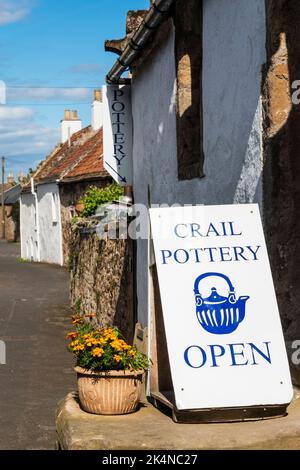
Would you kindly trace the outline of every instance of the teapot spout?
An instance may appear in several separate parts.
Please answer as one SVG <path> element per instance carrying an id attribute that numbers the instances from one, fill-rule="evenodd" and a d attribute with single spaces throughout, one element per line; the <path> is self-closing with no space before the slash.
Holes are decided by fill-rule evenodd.
<path id="1" fill-rule="evenodd" d="M 242 302 L 246 303 L 246 301 L 251 297 L 247 296 L 240 296 L 238 301 L 242 301 Z"/>

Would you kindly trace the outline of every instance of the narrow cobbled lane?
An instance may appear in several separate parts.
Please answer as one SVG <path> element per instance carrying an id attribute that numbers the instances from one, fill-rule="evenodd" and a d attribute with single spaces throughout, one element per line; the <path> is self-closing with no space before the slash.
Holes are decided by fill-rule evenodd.
<path id="1" fill-rule="evenodd" d="M 6 365 L 0 365 L 0 449 L 54 449 L 56 440 L 54 414 L 57 402 L 65 396 L 68 391 L 74 390 L 75 382 L 71 356 L 66 349 L 65 335 L 69 327 L 70 311 L 68 305 L 68 272 L 62 268 L 44 264 L 24 263 L 19 258 L 19 245 L 9 244 L 2 241 L 0 245 L 0 339 L 6 342 Z"/>

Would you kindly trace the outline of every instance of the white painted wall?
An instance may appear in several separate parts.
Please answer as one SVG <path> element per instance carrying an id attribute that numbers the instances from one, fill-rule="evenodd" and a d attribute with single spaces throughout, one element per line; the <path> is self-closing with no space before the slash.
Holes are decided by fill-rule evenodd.
<path id="1" fill-rule="evenodd" d="M 22 194 L 21 198 L 20 207 L 21 239 L 21 257 L 25 259 L 63 265 L 62 241 L 61 222 L 60 202 L 58 184 L 51 184 L 41 185 L 37 187 L 39 226 L 40 261 L 38 258 L 38 241 L 37 224 L 35 200 L 34 196 L 30 193 Z"/>
<path id="2" fill-rule="evenodd" d="M 30 193 L 26 193 L 21 195 L 20 204 L 20 224 L 21 246 L 21 258 L 33 261 L 38 261 L 38 249 L 37 226 L 35 200 L 34 196 Z"/>
<path id="3" fill-rule="evenodd" d="M 95 101 L 92 104 L 92 126 L 94 130 L 99 130 L 103 125 L 103 103 L 97 100 L 93 100 Z"/>
<path id="4" fill-rule="evenodd" d="M 45 184 L 37 186 L 37 192 L 39 207 L 40 240 L 40 249 L 41 261 L 44 262 L 63 265 L 62 242 L 61 221 L 60 204 L 59 189 L 57 183 L 52 183 L 50 184 Z"/>
<path id="5" fill-rule="evenodd" d="M 265 43 L 266 39 L 264 0 L 204 0 L 203 63 L 203 116 L 204 128 L 205 178 L 179 182 L 177 178 L 175 95 L 176 91 L 174 45 L 174 34 L 159 48 L 155 56 L 132 83 L 132 99 L 134 122 L 134 184 L 135 202 L 148 204 L 148 192 L 152 204 L 202 204 L 261 202 L 261 180 L 262 162 L 260 88 L 261 84 L 261 68 L 266 59 Z M 146 240 L 137 243 L 138 316 L 141 322 L 147 324 L 148 249 Z"/>

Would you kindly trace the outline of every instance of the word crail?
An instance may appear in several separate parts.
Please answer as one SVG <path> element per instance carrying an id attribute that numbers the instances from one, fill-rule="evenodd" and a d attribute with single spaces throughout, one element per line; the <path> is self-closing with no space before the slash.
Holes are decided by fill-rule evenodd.
<path id="1" fill-rule="evenodd" d="M 258 261 L 258 256 L 261 245 L 252 246 L 248 245 L 246 246 L 232 246 L 210 247 L 201 248 L 201 247 L 186 249 L 181 248 L 174 250 L 167 249 L 161 250 L 161 261 L 164 266 L 172 262 L 181 264 L 185 264 L 189 262 L 198 263 L 221 262 Z M 242 232 L 236 229 L 233 222 L 221 222 L 217 224 L 209 223 L 205 228 L 196 223 L 186 224 L 179 224 L 175 226 L 174 231 L 175 235 L 180 239 L 193 238 L 202 238 L 219 237 L 237 237 L 242 236 Z"/>

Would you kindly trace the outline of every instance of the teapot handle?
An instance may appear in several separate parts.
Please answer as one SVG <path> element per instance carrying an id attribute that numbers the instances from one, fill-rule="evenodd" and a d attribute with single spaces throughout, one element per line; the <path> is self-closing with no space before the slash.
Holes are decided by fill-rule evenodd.
<path id="1" fill-rule="evenodd" d="M 201 296 L 199 292 L 199 283 L 204 279 L 208 277 L 214 276 L 219 277 L 225 280 L 227 283 L 229 287 L 229 296 L 232 300 L 234 303 L 235 295 L 235 290 L 229 278 L 225 275 L 220 273 L 216 273 L 212 272 L 213 273 L 206 273 L 199 276 L 195 281 L 194 288 L 194 292 L 196 296 Z"/>

